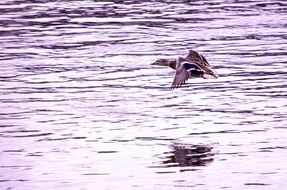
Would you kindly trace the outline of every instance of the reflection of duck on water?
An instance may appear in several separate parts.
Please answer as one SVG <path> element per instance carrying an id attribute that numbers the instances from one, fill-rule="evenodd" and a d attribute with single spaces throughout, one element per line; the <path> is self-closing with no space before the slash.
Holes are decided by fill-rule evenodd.
<path id="1" fill-rule="evenodd" d="M 176 70 L 175 76 L 172 84 L 171 89 L 177 88 L 178 87 L 185 83 L 190 77 L 211 78 L 217 78 L 218 74 L 214 71 L 212 70 L 210 65 L 204 56 L 195 51 L 191 50 L 190 50 L 188 55 L 185 58 L 181 57 L 177 58 L 179 59 L 160 59 L 151 64 L 152 65 L 167 66 L 172 68 Z"/>
<path id="2" fill-rule="evenodd" d="M 163 163 L 168 165 L 169 166 L 204 166 L 213 161 L 213 160 L 212 156 L 215 155 L 211 152 L 212 148 L 210 145 L 195 145 L 178 143 L 174 143 L 171 147 L 172 147 L 174 151 L 165 153 L 166 154 L 171 154 L 165 157 L 167 158 Z"/>

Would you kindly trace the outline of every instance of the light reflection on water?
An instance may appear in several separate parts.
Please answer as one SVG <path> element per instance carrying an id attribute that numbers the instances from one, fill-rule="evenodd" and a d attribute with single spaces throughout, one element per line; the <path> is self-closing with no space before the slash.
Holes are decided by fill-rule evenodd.
<path id="1" fill-rule="evenodd" d="M 286 123 L 286 16 L 287 4 L 281 1 L 264 2 L 253 0 L 241 2 L 233 1 L 149 1 L 140 3 L 132 1 L 108 2 L 86 1 L 52 1 L 42 2 L 6 0 L 0 3 L 0 51 L 1 74 L 0 79 L 0 170 L 0 187 L 18 189 L 110 189 L 122 187 L 126 189 L 184 189 L 188 188 L 203 189 L 281 189 L 286 186 L 285 178 L 287 171 L 285 166 L 286 148 L 285 137 Z M 190 48 L 201 51 L 221 76 L 217 79 L 193 79 L 181 88 L 173 91 L 169 90 L 174 72 L 167 68 L 153 67 L 148 64 L 159 58 L 173 58 L 187 53 Z"/>

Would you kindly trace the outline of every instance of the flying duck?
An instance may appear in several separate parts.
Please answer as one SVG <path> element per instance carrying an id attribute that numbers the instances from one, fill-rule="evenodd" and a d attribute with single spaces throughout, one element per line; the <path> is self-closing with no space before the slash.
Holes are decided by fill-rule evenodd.
<path id="1" fill-rule="evenodd" d="M 198 77 L 203 78 L 218 78 L 218 74 L 216 72 L 211 69 L 210 65 L 204 56 L 197 52 L 193 50 L 190 50 L 188 55 L 185 58 L 181 57 L 177 58 L 179 59 L 160 59 L 151 64 L 152 65 L 167 66 L 171 68 L 176 70 L 175 76 L 172 84 L 171 89 L 177 88 L 184 84 L 188 79 L 189 77 L 198 78 Z"/>

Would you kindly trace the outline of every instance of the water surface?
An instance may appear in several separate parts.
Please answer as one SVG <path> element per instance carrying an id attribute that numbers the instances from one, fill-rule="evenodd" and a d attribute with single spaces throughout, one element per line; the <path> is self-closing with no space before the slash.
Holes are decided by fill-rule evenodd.
<path id="1" fill-rule="evenodd" d="M 230 1 L 226 0 L 210 1 L 147 1 L 143 2 L 129 1 L 43 1 L 3 0 L 0 4 L 0 64 L 1 68 L 0 85 L 0 183 L 1 189 L 144 189 L 281 189 L 287 186 L 286 179 L 287 171 L 286 162 L 287 90 L 286 51 L 287 37 L 286 33 L 287 5 L 284 1 Z M 191 79 L 184 87 L 171 91 L 169 89 L 175 72 L 168 68 L 149 66 L 158 58 L 173 58 L 186 55 L 189 48 L 202 53 L 221 76 L 217 79 Z"/>

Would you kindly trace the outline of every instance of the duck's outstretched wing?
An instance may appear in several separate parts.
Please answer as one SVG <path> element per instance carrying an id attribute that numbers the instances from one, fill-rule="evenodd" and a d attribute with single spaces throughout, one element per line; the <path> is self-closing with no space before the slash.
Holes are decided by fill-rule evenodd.
<path id="1" fill-rule="evenodd" d="M 190 75 L 190 72 L 187 71 L 184 65 L 184 64 L 180 65 L 176 70 L 176 71 L 173 82 L 171 88 L 171 90 L 179 87 L 185 83 L 188 79 Z"/>
<path id="2" fill-rule="evenodd" d="M 189 50 L 189 53 L 186 58 L 188 61 L 195 62 L 200 68 L 204 73 L 203 78 L 218 78 L 218 73 L 213 70 L 208 62 L 205 57 L 201 54 L 193 50 Z"/>
<path id="3" fill-rule="evenodd" d="M 209 67 L 210 67 L 210 65 L 206 59 L 203 55 L 193 50 L 189 50 L 189 54 L 186 57 L 187 60 L 197 62 L 195 63 L 203 65 Z"/>

